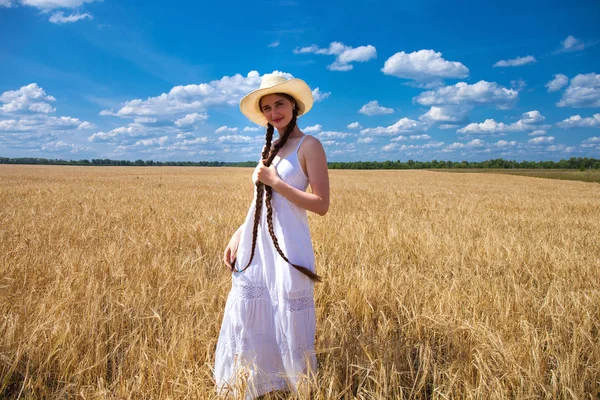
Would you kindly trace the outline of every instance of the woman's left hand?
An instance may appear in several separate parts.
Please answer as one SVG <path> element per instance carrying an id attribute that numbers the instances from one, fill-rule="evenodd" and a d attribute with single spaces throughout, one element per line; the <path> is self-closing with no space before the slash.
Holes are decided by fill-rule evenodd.
<path id="1" fill-rule="evenodd" d="M 274 165 L 268 167 L 264 164 L 266 160 L 262 159 L 256 169 L 257 175 L 258 180 L 265 184 L 265 185 L 273 187 L 280 179 L 280 178 Z"/>

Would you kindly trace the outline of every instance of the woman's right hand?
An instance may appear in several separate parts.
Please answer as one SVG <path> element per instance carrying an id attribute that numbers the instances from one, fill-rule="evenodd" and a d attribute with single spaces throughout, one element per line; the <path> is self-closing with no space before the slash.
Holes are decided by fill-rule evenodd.
<path id="1" fill-rule="evenodd" d="M 223 261 L 232 273 L 234 269 L 234 265 L 237 253 L 241 232 L 239 228 L 233 235 L 230 240 L 224 252 L 224 256 Z"/>

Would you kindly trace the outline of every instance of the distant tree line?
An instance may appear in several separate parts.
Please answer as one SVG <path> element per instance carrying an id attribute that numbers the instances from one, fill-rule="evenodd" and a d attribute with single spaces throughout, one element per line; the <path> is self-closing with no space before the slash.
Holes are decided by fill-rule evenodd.
<path id="1" fill-rule="evenodd" d="M 256 165 L 256 161 L 252 162 L 232 162 L 210 161 L 163 161 L 143 160 L 139 159 L 134 161 L 126 160 L 98 159 L 92 159 L 91 161 L 87 159 L 79 160 L 50 159 L 42 158 L 25 157 L 21 158 L 12 158 L 0 157 L 0 164 L 30 164 L 53 165 L 72 165 L 95 166 L 203 166 L 218 167 L 227 166 L 248 167 Z"/>
<path id="2" fill-rule="evenodd" d="M 442 168 L 455 169 L 467 168 L 474 169 L 480 168 L 501 169 L 577 169 L 581 170 L 592 169 L 600 169 L 600 159 L 573 157 L 567 160 L 563 159 L 559 161 L 521 161 L 505 160 L 501 158 L 477 162 L 432 160 L 433 161 L 419 161 L 409 160 L 403 163 L 399 160 L 393 161 L 382 161 L 328 162 L 328 168 L 333 169 L 438 169 Z M 27 157 L 21 158 L 14 158 L 0 157 L 0 164 L 26 164 L 59 165 L 118 166 L 198 166 L 221 167 L 225 166 L 238 167 L 252 167 L 256 166 L 256 161 L 234 162 L 208 161 L 163 161 L 143 160 L 139 159 L 135 161 L 105 159 L 75 160 L 52 159 Z"/>
<path id="3" fill-rule="evenodd" d="M 485 168 L 490 169 L 578 169 L 582 170 L 589 169 L 600 169 L 600 159 L 573 157 L 567 160 L 563 159 L 559 161 L 520 161 L 507 160 L 500 158 L 477 162 L 461 161 L 445 161 L 441 160 L 423 161 L 419 161 L 409 160 L 405 162 L 398 161 L 387 161 L 379 162 L 369 161 L 347 162 L 332 162 L 328 163 L 329 169 L 444 169 L 481 169 Z"/>

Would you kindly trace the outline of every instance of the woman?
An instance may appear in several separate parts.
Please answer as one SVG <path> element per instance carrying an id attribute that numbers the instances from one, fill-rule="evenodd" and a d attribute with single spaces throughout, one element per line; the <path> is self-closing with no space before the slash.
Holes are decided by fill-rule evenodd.
<path id="1" fill-rule="evenodd" d="M 314 351 L 316 325 L 313 282 L 321 280 L 315 271 L 315 259 L 308 224 L 306 210 L 325 216 L 329 206 L 329 182 L 325 152 L 318 139 L 301 133 L 295 119 L 311 110 L 313 102 L 311 90 L 304 81 L 297 79 L 288 80 L 278 75 L 264 75 L 260 88 L 243 97 L 240 103 L 241 112 L 254 123 L 267 126 L 266 141 L 261 160 L 254 171 L 252 178 L 256 185 L 255 196 L 244 223 L 233 235 L 224 252 L 224 262 L 232 272 L 232 288 L 228 296 L 215 356 L 215 378 L 219 394 L 243 394 L 250 399 L 272 391 L 298 390 L 299 381 L 316 374 L 316 357 Z M 280 136 L 272 143 L 275 128 Z M 312 193 L 305 192 L 310 183 Z"/>

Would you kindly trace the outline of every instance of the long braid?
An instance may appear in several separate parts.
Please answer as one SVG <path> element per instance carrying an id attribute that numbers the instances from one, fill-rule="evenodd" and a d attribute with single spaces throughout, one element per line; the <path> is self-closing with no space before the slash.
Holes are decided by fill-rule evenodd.
<path id="1" fill-rule="evenodd" d="M 256 199 L 254 221 L 253 229 L 251 253 L 250 258 L 247 265 L 239 272 L 246 270 L 249 266 L 254 256 L 255 252 L 257 237 L 258 228 L 262 211 L 262 206 L 264 194 L 264 189 L 265 185 L 261 182 L 257 181 L 255 185 L 256 187 Z M 266 138 L 266 143 L 262 153 L 262 159 L 266 159 L 268 157 L 270 150 L 274 131 L 274 127 L 269 123 L 267 127 Z"/>
<path id="2" fill-rule="evenodd" d="M 267 186 L 265 187 L 266 193 L 267 221 L 269 232 L 276 250 L 282 258 L 296 269 L 307 276 L 312 280 L 316 282 L 321 282 L 323 279 L 306 267 L 294 264 L 288 259 L 281 249 L 274 231 L 272 216 L 273 212 L 272 201 L 272 187 Z M 284 146 L 288 139 L 291 132 L 295 129 L 296 125 L 297 111 L 294 109 L 292 118 L 279 142 L 273 148 L 265 165 L 269 166 L 280 149 Z"/>

